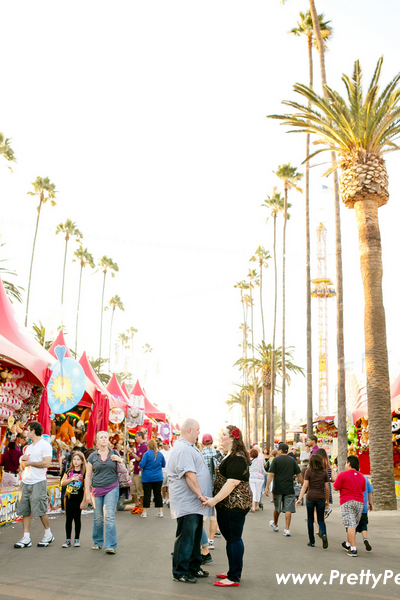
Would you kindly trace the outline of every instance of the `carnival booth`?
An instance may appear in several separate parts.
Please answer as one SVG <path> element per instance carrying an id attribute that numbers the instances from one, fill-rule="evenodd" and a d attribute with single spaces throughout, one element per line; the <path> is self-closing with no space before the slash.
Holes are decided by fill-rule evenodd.
<path id="1" fill-rule="evenodd" d="M 347 433 L 350 444 L 350 448 L 359 457 L 360 465 L 360 471 L 365 475 L 370 476 L 369 439 L 368 414 L 368 407 L 367 402 L 363 402 L 352 414 L 352 419 L 353 423 L 348 429 Z M 396 497 L 400 500 L 400 373 L 391 385 L 392 438 L 393 448 L 393 468 L 395 481 Z"/>

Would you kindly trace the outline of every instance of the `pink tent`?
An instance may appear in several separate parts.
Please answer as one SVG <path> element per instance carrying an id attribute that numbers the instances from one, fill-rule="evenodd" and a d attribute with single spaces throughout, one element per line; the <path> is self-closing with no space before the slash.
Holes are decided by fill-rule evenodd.
<path id="1" fill-rule="evenodd" d="M 28 379 L 34 384 L 39 385 L 44 385 L 45 378 L 48 365 L 54 363 L 53 358 L 28 332 L 23 326 L 18 326 L 12 305 L 6 294 L 3 284 L 0 277 L 0 353 L 11 365 L 15 365 L 23 368 L 27 370 Z M 33 376 L 29 378 L 29 373 Z"/>
<path id="2" fill-rule="evenodd" d="M 166 414 L 162 412 L 151 403 L 148 399 L 145 393 L 142 389 L 138 380 L 135 385 L 131 392 L 131 396 L 144 396 L 144 410 L 145 414 L 148 418 L 152 418 L 161 421 L 166 422 Z"/>
<path id="3" fill-rule="evenodd" d="M 55 352 L 55 348 L 60 345 L 60 346 L 64 345 L 66 348 L 65 358 L 73 358 L 73 356 L 69 349 L 67 344 L 62 330 L 60 330 L 56 338 L 48 350 L 51 355 L 57 360 L 58 360 L 56 355 Z"/>
<path id="4" fill-rule="evenodd" d="M 111 395 L 112 393 L 112 398 L 110 401 L 110 408 L 114 408 L 117 407 L 122 409 L 126 415 L 128 406 L 127 399 L 117 380 L 115 373 L 114 372 L 106 388 Z"/>

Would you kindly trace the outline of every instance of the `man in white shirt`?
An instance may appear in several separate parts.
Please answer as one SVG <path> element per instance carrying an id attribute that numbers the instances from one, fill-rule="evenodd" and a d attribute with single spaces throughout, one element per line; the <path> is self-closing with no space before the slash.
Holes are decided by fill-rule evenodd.
<path id="1" fill-rule="evenodd" d="M 50 444 L 42 438 L 43 428 L 39 422 L 33 421 L 28 424 L 28 437 L 32 442 L 32 444 L 26 445 L 24 453 L 20 459 L 20 463 L 23 469 L 22 480 L 18 496 L 17 509 L 17 515 L 23 517 L 23 528 L 24 534 L 21 540 L 14 544 L 14 548 L 26 548 L 32 546 L 30 535 L 31 516 L 40 518 L 45 529 L 44 538 L 36 545 L 39 547 L 46 547 L 55 539 L 51 531 L 49 521 L 47 514 L 47 482 L 46 476 L 48 467 L 50 466 L 52 457 L 52 449 Z"/>

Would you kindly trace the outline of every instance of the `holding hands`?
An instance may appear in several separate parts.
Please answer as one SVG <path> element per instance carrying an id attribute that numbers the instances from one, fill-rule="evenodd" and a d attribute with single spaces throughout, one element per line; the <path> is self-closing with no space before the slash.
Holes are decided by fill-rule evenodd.
<path id="1" fill-rule="evenodd" d="M 204 507 L 208 506 L 209 507 L 214 507 L 216 503 L 215 498 L 211 498 L 204 496 L 203 496 L 200 498 L 202 506 Z"/>

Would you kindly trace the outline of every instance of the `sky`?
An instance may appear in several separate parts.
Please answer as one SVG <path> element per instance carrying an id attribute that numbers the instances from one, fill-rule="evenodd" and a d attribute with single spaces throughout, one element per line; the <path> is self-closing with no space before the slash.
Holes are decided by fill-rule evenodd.
<path id="1" fill-rule="evenodd" d="M 261 244 L 272 254 L 272 220 L 261 204 L 279 182 L 273 172 L 287 161 L 304 171 L 305 137 L 289 133 L 266 115 L 285 112 L 282 99 L 294 99 L 293 83 L 308 81 L 307 41 L 289 34 L 308 1 L 289 0 L 283 8 L 278 0 L 226 1 L 171 0 L 61 3 L 23 0 L 1 5 L 3 49 L 0 129 L 10 139 L 18 160 L 11 174 L 4 160 L 0 165 L 0 224 L 3 264 L 18 273 L 15 283 L 27 288 L 36 216 L 36 198 L 26 195 L 37 176 L 48 176 L 57 188 L 57 207 L 42 207 L 32 281 L 29 326 L 40 320 L 50 329 L 61 320 L 60 304 L 64 239 L 55 233 L 57 225 L 70 217 L 84 235 L 83 244 L 97 259 L 106 254 L 119 265 L 119 273 L 106 279 L 105 302 L 118 293 L 126 310 L 114 313 L 113 340 L 131 325 L 138 329 L 129 363 L 146 388 L 149 399 L 181 421 L 188 415 L 199 419 L 202 431 L 216 433 L 237 414 L 229 415 L 225 403 L 241 376 L 233 365 L 240 356 L 242 309 L 234 284 L 246 277 L 254 250 Z M 341 73 L 351 73 L 355 59 L 362 61 L 366 85 L 381 54 L 385 57 L 381 83 L 385 83 L 399 71 L 398 1 L 369 1 L 317 0 L 317 10 L 333 23 L 334 33 L 326 58 L 328 84 L 342 92 Z M 292 346 L 296 364 L 306 367 L 304 197 L 294 192 L 289 199 L 293 206 L 287 228 L 286 344 Z M 380 212 L 384 267 L 383 284 L 392 377 L 400 360 L 399 336 L 397 224 L 400 218 L 398 154 L 387 158 L 391 200 Z M 342 207 L 345 360 L 360 370 L 363 350 L 363 297 L 354 211 Z M 311 274 L 316 277 L 316 228 L 322 219 L 328 231 L 328 275 L 336 282 L 332 195 L 322 192 L 322 185 L 333 186 L 329 179 L 322 178 L 323 167 L 314 167 L 311 182 Z M 98 355 L 102 275 L 87 269 L 83 277 L 78 352 Z M 69 242 L 63 316 L 68 344 L 74 349 L 79 267 L 72 260 L 76 242 Z M 306 380 L 296 375 L 287 391 L 288 415 L 305 416 Z M 335 300 L 329 302 L 329 357 L 330 407 L 334 410 L 336 362 L 335 343 Z M 272 337 L 273 262 L 264 273 L 264 305 L 267 341 Z M 104 312 L 102 354 L 108 356 L 111 312 Z M 317 304 L 313 302 L 313 365 L 317 374 Z M 261 341 L 260 310 L 256 302 L 254 317 L 255 342 Z M 278 220 L 278 281 L 281 277 L 282 220 Z M 281 299 L 279 291 L 277 345 L 281 343 Z M 318 56 L 314 52 L 316 89 L 320 90 Z M 26 294 L 23 305 L 14 305 L 21 324 L 24 319 Z M 142 348 L 148 342 L 154 351 L 145 358 Z M 317 382 L 314 374 L 314 409 L 317 405 Z"/>

